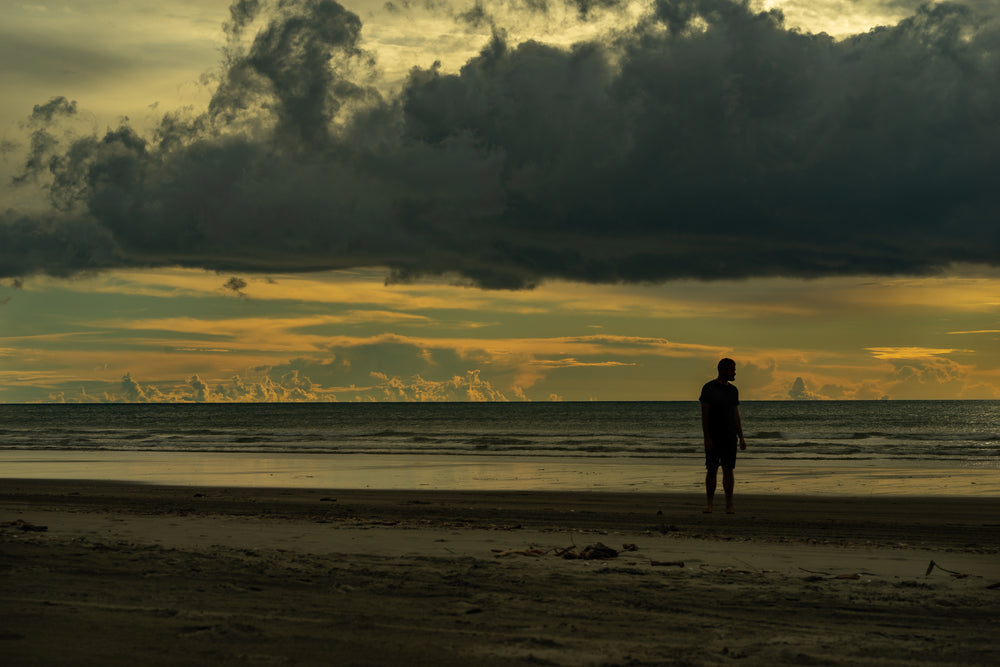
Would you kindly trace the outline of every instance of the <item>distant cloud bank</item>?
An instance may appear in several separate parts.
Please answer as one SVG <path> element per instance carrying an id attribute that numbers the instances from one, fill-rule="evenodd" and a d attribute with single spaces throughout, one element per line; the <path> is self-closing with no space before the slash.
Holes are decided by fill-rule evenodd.
<path id="1" fill-rule="evenodd" d="M 100 136 L 78 136 L 59 129 L 78 110 L 78 103 L 58 96 L 33 108 L 17 184 L 46 192 L 44 209 L 0 212 L 0 277 L 63 276 L 118 267 L 186 266 L 233 272 L 285 272 L 386 266 L 392 280 L 454 274 L 482 288 L 521 289 L 555 278 L 596 283 L 694 278 L 926 273 L 956 262 L 1000 265 L 1000 191 L 993 182 L 1000 171 L 1000 25 L 993 5 L 927 4 L 896 25 L 841 40 L 789 30 L 778 11 L 760 13 L 731 0 L 658 0 L 634 27 L 566 48 L 528 41 L 512 45 L 495 22 L 491 42 L 456 74 L 415 66 L 402 89 L 392 97 L 375 89 L 368 75 L 373 55 L 362 50 L 362 20 L 332 0 L 237 1 L 231 5 L 223 67 L 211 103 L 198 113 L 167 112 L 154 132 L 143 136 L 127 123 Z M 614 0 L 578 1 L 579 17 L 615 10 Z M 482 7 L 461 20 L 492 23 Z"/>

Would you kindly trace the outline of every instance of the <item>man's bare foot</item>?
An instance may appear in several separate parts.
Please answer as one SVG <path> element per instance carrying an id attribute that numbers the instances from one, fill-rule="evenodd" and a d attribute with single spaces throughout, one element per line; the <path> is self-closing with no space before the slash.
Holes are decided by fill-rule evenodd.
<path id="1" fill-rule="evenodd" d="M 710 503 L 709 505 L 707 505 L 703 511 L 703 513 L 712 513 L 713 511 L 713 507 Z"/>
<path id="2" fill-rule="evenodd" d="M 735 513 L 735 509 L 733 504 L 727 504 L 726 511 L 727 514 L 733 514 Z"/>

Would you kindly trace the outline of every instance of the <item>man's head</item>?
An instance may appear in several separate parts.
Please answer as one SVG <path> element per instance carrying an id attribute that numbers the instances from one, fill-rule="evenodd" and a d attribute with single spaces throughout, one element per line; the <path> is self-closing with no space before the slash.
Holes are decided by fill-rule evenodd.
<path id="1" fill-rule="evenodd" d="M 729 381 L 735 379 L 736 373 L 736 365 L 735 361 L 729 358 L 724 358 L 719 361 L 717 366 L 720 379 L 723 379 Z"/>

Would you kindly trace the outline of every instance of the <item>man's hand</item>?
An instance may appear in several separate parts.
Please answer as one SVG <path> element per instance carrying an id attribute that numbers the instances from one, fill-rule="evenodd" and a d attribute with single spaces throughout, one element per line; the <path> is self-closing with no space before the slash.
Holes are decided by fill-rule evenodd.
<path id="1" fill-rule="evenodd" d="M 747 444 L 744 438 L 740 436 L 739 440 L 739 444 L 740 450 L 744 450 L 747 448 Z"/>

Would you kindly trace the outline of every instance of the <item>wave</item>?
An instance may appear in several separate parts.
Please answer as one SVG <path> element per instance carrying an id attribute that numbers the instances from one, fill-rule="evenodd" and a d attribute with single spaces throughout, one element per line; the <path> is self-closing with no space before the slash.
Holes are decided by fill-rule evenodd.
<path id="1" fill-rule="evenodd" d="M 565 404 L 343 404 L 243 406 L 217 405 L 183 406 L 20 406 L 0 405 L 0 450 L 72 451 L 225 452 L 266 455 L 285 454 L 340 455 L 535 456 L 695 460 L 703 456 L 700 414 L 693 403 L 573 403 Z M 974 466 L 1000 458 L 1000 402 L 926 402 L 919 405 L 889 402 L 824 402 L 811 404 L 749 401 L 740 406 L 750 445 L 747 456 L 770 460 L 961 461 Z"/>

